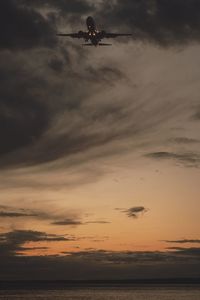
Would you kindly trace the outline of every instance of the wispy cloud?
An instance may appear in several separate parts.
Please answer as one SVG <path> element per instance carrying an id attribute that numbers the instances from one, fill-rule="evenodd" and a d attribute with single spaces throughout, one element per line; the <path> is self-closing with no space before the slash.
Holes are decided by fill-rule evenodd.
<path id="1" fill-rule="evenodd" d="M 22 218 L 28 219 L 28 218 L 32 219 L 33 218 L 38 220 L 39 221 L 45 221 L 53 225 L 78 226 L 83 224 L 83 222 L 79 220 L 80 218 L 78 214 L 73 214 L 69 212 L 61 212 L 60 214 L 56 214 L 51 211 L 52 210 L 36 209 L 27 209 L 15 208 L 13 207 L 0 205 L 0 218 L 11 218 L 15 219 L 15 218 L 19 219 Z M 63 220 L 63 215 L 68 216 L 64 219 Z"/>
<path id="2" fill-rule="evenodd" d="M 80 214 L 76 213 L 66 212 L 61 212 L 56 214 L 52 212 L 47 210 L 45 211 L 41 209 L 42 210 L 27 209 L 23 209 L 11 207 L 10 206 L 0 205 L 0 218 L 14 218 L 12 219 L 19 218 L 24 218 L 29 219 L 27 218 L 32 218 L 48 222 L 52 225 L 61 226 L 72 226 L 72 227 L 76 226 L 94 224 L 99 224 L 101 225 L 108 224 L 111 222 L 104 220 L 82 220 Z M 68 217 L 63 217 L 63 216 L 67 216 Z"/>
<path id="3" fill-rule="evenodd" d="M 34 214 L 30 214 L 19 212 L 0 211 L 0 218 L 7 218 L 7 217 L 11 218 L 26 217 L 34 217 L 38 216 Z"/>
<path id="4" fill-rule="evenodd" d="M 68 219 L 61 220 L 50 223 L 53 225 L 68 226 L 75 226 L 84 224 L 80 221 L 73 219 L 68 218 Z"/>
<path id="5" fill-rule="evenodd" d="M 109 224 L 112 222 L 101 220 L 97 220 L 95 221 L 88 221 L 83 224 Z"/>
<path id="6" fill-rule="evenodd" d="M 199 144 L 200 142 L 200 140 L 186 137 L 180 137 L 176 138 L 170 140 L 173 142 L 174 142 L 178 144 L 187 144 L 185 145 L 190 144 Z"/>
<path id="7" fill-rule="evenodd" d="M 153 152 L 155 153 L 150 153 L 145 156 L 147 157 L 158 160 L 173 160 L 178 163 L 181 164 L 182 164 L 188 167 L 199 167 L 200 163 L 200 154 L 198 153 L 191 152 L 187 153 L 183 153 L 165 152 Z"/>
<path id="8" fill-rule="evenodd" d="M 193 243 L 196 244 L 200 243 L 200 239 L 180 239 L 178 240 L 166 240 L 163 242 L 170 243 L 185 244 Z"/>
<path id="9" fill-rule="evenodd" d="M 66 219 L 58 221 L 53 222 L 50 224 L 56 225 L 73 226 L 82 225 L 97 224 L 108 224 L 111 222 L 105 221 L 87 221 L 83 222 L 85 221 L 80 221 L 73 219 L 69 219 L 71 218 L 67 219 Z"/>

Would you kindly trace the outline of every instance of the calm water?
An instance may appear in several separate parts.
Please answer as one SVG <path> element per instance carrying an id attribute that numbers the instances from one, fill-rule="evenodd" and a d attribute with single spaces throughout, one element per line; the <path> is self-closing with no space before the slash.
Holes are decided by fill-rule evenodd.
<path id="1" fill-rule="evenodd" d="M 82 290 L 78 289 L 68 290 L 42 291 L 35 291 L 0 291 L 0 299 L 8 300 L 13 299 L 20 300 L 24 299 L 31 300 L 35 299 L 50 300 L 64 300 L 62 299 L 70 300 L 68 299 L 75 300 L 125 300 L 188 300 L 200 300 L 200 287 L 188 288 L 181 288 L 123 288 L 114 289 L 108 288 L 106 289 L 102 288 L 86 289 Z"/>

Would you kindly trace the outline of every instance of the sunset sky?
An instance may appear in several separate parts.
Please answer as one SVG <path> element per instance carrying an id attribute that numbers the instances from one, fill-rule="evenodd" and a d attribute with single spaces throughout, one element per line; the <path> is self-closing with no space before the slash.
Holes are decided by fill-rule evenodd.
<path id="1" fill-rule="evenodd" d="M 72 0 L 2 0 L 0 14 L 0 168 L 0 279 L 107 279 L 171 277 L 200 277 L 200 94 L 200 0 L 123 0 L 102 1 Z M 99 29 L 111 32 L 131 32 L 133 37 L 114 39 L 112 47 L 82 48 L 82 41 L 56 37 L 57 32 L 71 33 L 86 29 L 85 21 L 88 15 L 93 16 Z"/>

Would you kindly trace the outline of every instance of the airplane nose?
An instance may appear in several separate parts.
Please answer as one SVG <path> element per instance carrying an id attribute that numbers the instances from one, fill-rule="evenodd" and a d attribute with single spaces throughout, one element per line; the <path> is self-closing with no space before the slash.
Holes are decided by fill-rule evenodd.
<path id="1" fill-rule="evenodd" d="M 93 20 L 92 17 L 89 16 L 87 19 L 87 24 L 91 24 Z"/>

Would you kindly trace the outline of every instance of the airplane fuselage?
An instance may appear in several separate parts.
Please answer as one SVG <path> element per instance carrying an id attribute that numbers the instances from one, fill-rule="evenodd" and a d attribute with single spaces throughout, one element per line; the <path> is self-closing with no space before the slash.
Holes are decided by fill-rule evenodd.
<path id="1" fill-rule="evenodd" d="M 97 30 L 95 22 L 93 18 L 92 17 L 88 17 L 86 21 L 87 26 L 88 30 L 88 39 L 86 39 L 86 41 L 90 40 L 93 45 L 95 46 L 99 45 L 97 44 L 102 40 L 99 37 L 98 30 Z"/>

